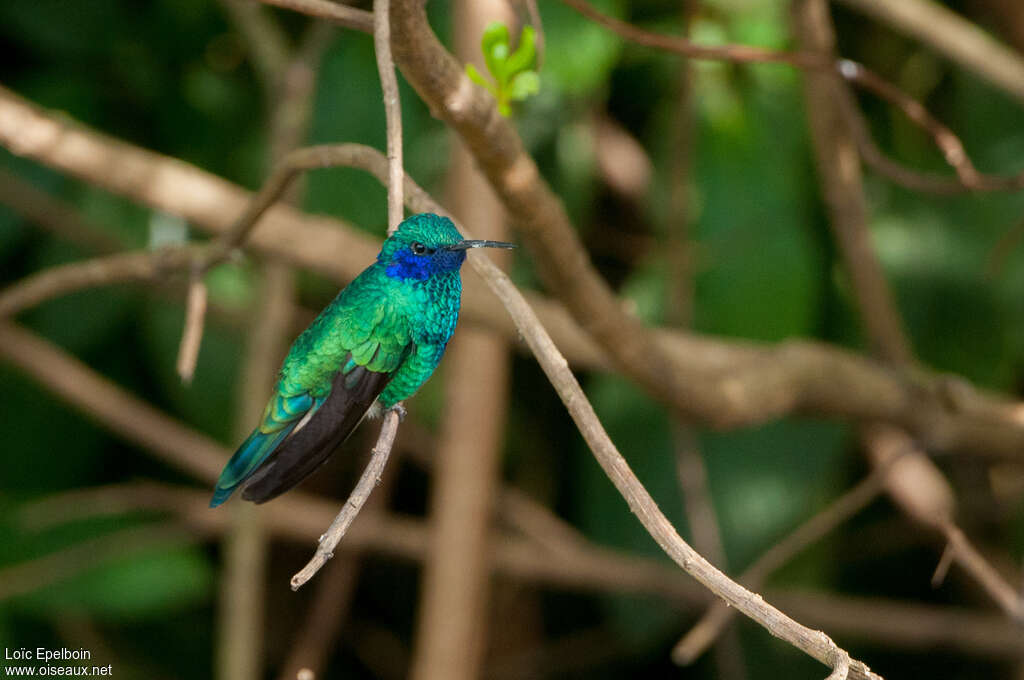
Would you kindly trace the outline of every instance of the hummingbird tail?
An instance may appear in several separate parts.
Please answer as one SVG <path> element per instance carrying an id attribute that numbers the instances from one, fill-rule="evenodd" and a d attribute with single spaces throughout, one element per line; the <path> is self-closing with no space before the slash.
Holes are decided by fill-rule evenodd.
<path id="1" fill-rule="evenodd" d="M 391 378 L 391 374 L 368 370 L 364 366 L 354 365 L 347 373 L 339 372 L 333 381 L 331 393 L 304 424 L 274 452 L 273 456 L 254 472 L 242 492 L 243 499 L 258 503 L 266 502 L 297 485 L 322 465 L 357 426 L 370 406 Z"/>
<path id="2" fill-rule="evenodd" d="M 231 458 L 223 470 L 216 484 L 214 493 L 209 504 L 211 508 L 218 506 L 228 499 L 239 485 L 246 480 L 292 430 L 294 426 L 284 428 L 275 432 L 265 433 L 258 428 L 254 430 Z"/>

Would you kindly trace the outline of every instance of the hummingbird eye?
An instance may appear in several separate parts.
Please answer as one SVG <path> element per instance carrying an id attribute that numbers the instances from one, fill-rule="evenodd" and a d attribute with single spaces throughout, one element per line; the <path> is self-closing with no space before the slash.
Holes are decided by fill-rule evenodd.
<path id="1" fill-rule="evenodd" d="M 419 242 L 415 242 L 411 244 L 411 249 L 413 253 L 418 255 L 431 254 L 436 251 L 434 248 L 430 248 Z"/>

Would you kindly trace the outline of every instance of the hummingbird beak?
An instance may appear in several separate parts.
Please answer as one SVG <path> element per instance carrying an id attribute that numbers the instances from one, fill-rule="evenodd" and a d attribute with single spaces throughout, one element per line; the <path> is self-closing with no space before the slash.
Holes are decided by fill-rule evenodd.
<path id="1" fill-rule="evenodd" d="M 495 248 L 510 249 L 518 247 L 515 244 L 504 242 L 488 240 L 463 240 L 457 243 L 445 246 L 446 250 L 454 251 L 465 250 L 472 248 Z"/>

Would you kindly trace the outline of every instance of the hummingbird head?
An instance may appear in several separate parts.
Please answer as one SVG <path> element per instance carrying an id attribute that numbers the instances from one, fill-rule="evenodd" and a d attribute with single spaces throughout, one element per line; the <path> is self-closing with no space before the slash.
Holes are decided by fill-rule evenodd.
<path id="1" fill-rule="evenodd" d="M 457 271 L 464 262 L 467 249 L 480 247 L 515 248 L 515 244 L 493 241 L 464 239 L 449 218 L 429 213 L 423 213 L 410 217 L 401 223 L 398 228 L 384 243 L 377 260 L 386 267 L 386 273 L 393 278 L 425 280 L 436 274 Z"/>

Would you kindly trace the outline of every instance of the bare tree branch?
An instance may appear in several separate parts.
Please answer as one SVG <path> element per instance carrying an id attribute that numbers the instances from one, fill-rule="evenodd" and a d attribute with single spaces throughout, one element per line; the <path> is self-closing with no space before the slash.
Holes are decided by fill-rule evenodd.
<path id="1" fill-rule="evenodd" d="M 379 437 L 371 453 L 370 461 L 348 499 L 326 532 L 320 536 L 316 552 L 307 565 L 291 578 L 291 588 L 297 590 L 316 574 L 333 555 L 334 550 L 362 508 L 374 488 L 379 482 L 393 445 L 401 417 L 399 409 L 392 408 L 385 413 Z"/>
<path id="2" fill-rule="evenodd" d="M 404 171 L 403 166 L 401 113 L 398 90 L 390 48 L 389 0 L 374 0 L 373 30 L 376 59 L 382 90 L 386 121 L 388 179 L 386 183 L 388 202 L 388 236 L 396 231 L 403 218 Z M 381 478 L 393 445 L 399 423 L 405 411 L 399 402 L 385 414 L 378 440 L 371 453 L 371 458 L 358 483 L 326 533 L 320 537 L 317 550 L 308 564 L 291 578 L 291 587 L 295 591 L 308 581 L 333 555 L 333 551 Z M 281 191 L 295 178 L 292 172 L 280 182 Z M 254 212 L 247 229 L 251 229 L 262 213 Z"/>
<path id="3" fill-rule="evenodd" d="M 389 0 L 374 0 L 374 41 L 376 60 L 381 84 L 386 120 L 386 150 L 388 165 L 387 193 L 388 197 L 388 234 L 393 233 L 398 227 L 403 218 L 404 212 L 403 187 L 404 183 L 401 113 L 398 89 L 394 65 L 391 54 L 391 32 L 389 8 Z"/>
<path id="4" fill-rule="evenodd" d="M 258 0 L 265 4 L 279 7 L 302 13 L 328 21 L 339 26 L 356 30 L 367 33 L 373 33 L 373 13 L 327 0 Z"/>
<path id="5" fill-rule="evenodd" d="M 186 385 L 191 383 L 196 367 L 204 329 L 208 295 L 202 272 L 198 264 L 193 264 L 193 270 L 190 279 L 186 301 L 184 327 L 180 341 L 176 365 L 176 370 L 182 381 Z"/>
<path id="6" fill-rule="evenodd" d="M 986 32 L 933 0 L 902 0 L 896 3 L 883 0 L 838 0 L 843 4 L 860 11 L 909 34 L 934 48 L 938 53 L 962 64 L 975 73 L 1008 92 L 1024 103 L 1024 58 L 999 42 Z"/>
<path id="7" fill-rule="evenodd" d="M 943 522 L 942 530 L 948 541 L 947 550 L 952 557 L 984 590 L 1009 617 L 1019 625 L 1024 625 L 1024 596 L 1016 591 L 1013 587 L 981 554 L 971 543 L 962 531 L 953 522 Z"/>

